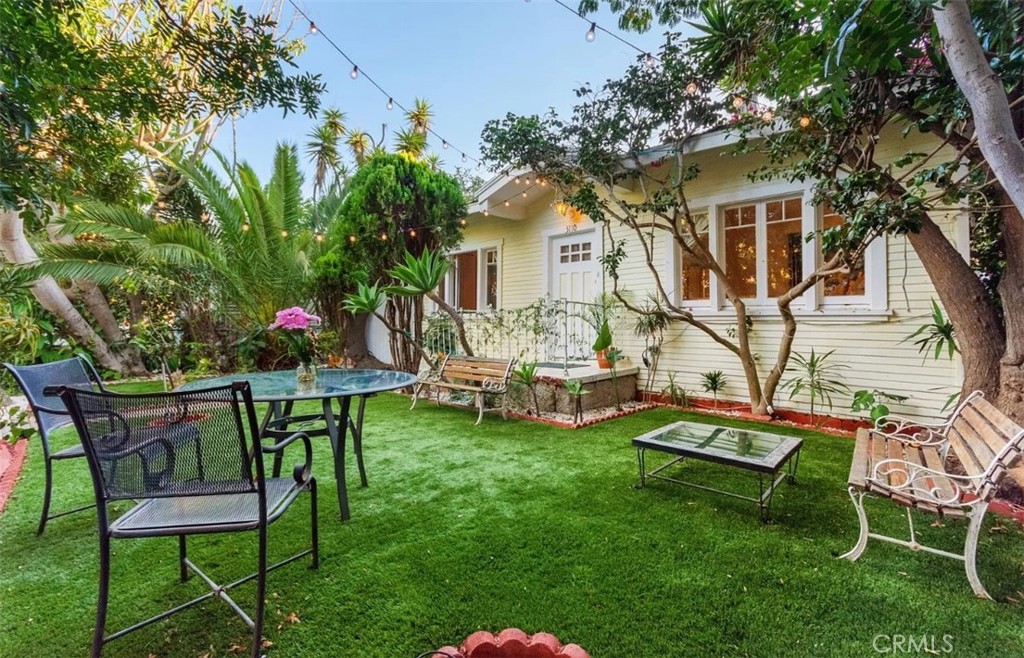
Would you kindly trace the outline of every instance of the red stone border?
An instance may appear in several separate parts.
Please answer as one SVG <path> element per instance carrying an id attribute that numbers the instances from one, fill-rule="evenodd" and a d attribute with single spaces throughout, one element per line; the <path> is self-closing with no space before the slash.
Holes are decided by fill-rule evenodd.
<path id="1" fill-rule="evenodd" d="M 540 423 L 563 429 L 577 429 L 586 427 L 606 421 L 628 416 L 639 412 L 657 408 L 661 405 L 646 403 L 640 403 L 635 407 L 612 413 L 608 415 L 587 419 L 580 423 L 573 423 L 511 411 L 506 412 L 508 416 L 517 419 Z M 449 405 L 452 406 L 462 406 L 460 405 Z"/>
<path id="2" fill-rule="evenodd" d="M 460 647 L 445 646 L 437 650 L 430 658 L 589 658 L 589 654 L 577 644 L 562 645 L 556 636 L 546 633 L 538 633 L 530 635 L 517 628 L 510 628 L 502 631 L 496 635 L 486 631 L 478 631 L 469 636 Z"/>
<path id="3" fill-rule="evenodd" d="M 21 440 L 13 444 L 0 440 L 0 513 L 4 510 L 23 467 L 28 440 Z"/>

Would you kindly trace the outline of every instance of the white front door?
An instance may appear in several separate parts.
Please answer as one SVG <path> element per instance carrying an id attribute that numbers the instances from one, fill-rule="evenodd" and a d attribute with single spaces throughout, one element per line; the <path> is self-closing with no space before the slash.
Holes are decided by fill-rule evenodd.
<path id="1" fill-rule="evenodd" d="M 555 335 L 556 339 L 549 349 L 549 358 L 554 360 L 587 358 L 590 354 L 595 332 L 587 322 L 588 306 L 601 293 L 601 278 L 599 234 L 594 229 L 550 237 L 548 293 L 551 299 L 562 305 L 562 317 Z"/>

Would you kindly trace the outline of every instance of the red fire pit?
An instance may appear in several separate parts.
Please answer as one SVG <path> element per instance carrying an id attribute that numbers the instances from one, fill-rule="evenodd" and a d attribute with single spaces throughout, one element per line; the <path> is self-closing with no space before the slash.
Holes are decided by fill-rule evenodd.
<path id="1" fill-rule="evenodd" d="M 577 644 L 562 645 L 556 636 L 546 633 L 537 633 L 532 636 L 517 628 L 511 628 L 502 631 L 496 635 L 486 631 L 478 631 L 469 636 L 458 648 L 449 646 L 443 647 L 433 654 L 430 658 L 589 658 L 589 654 Z"/>

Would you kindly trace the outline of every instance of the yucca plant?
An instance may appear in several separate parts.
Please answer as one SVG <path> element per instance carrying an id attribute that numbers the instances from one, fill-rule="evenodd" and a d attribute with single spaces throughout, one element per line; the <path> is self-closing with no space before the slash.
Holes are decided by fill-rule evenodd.
<path id="1" fill-rule="evenodd" d="M 950 321 L 946 319 L 937 301 L 932 298 L 932 317 L 930 322 L 920 326 L 917 330 L 903 339 L 900 343 L 911 341 L 918 347 L 918 351 L 926 358 L 929 352 L 933 352 L 933 359 L 937 360 L 944 351 L 951 360 L 958 350 L 954 327 Z"/>
<path id="2" fill-rule="evenodd" d="M 718 370 L 705 372 L 701 374 L 701 384 L 704 391 L 712 393 L 715 407 L 717 408 L 717 395 L 726 387 L 726 378 L 722 370 Z"/>
<path id="3" fill-rule="evenodd" d="M 832 396 L 850 390 L 845 384 L 838 379 L 840 371 L 844 369 L 846 365 L 829 363 L 828 359 L 834 354 L 835 349 L 818 355 L 812 347 L 809 355 L 793 354 L 790 364 L 795 366 L 794 370 L 800 370 L 798 374 L 783 383 L 783 389 L 788 388 L 790 392 L 789 397 L 790 401 L 800 393 L 806 392 L 810 399 L 810 412 L 812 423 L 815 422 L 815 412 L 816 402 L 824 402 L 829 409 L 833 408 Z"/>
<path id="4" fill-rule="evenodd" d="M 529 361 L 527 362 L 522 362 L 513 372 L 514 381 L 526 386 L 530 391 L 536 416 L 540 416 L 539 402 L 536 390 L 537 376 L 539 365 L 537 361 Z"/>
<path id="5" fill-rule="evenodd" d="M 582 396 L 592 392 L 585 389 L 583 383 L 579 380 L 564 380 L 563 385 L 569 395 L 572 397 L 574 410 L 573 423 L 583 423 Z"/>
<path id="6" fill-rule="evenodd" d="M 404 255 L 404 262 L 388 270 L 388 274 L 400 283 L 385 289 L 386 293 L 409 297 L 425 296 L 431 300 L 452 319 L 462 349 L 465 355 L 474 357 L 474 352 L 469 344 L 466 333 L 464 320 L 458 310 L 436 293 L 450 267 L 448 260 L 439 252 L 426 249 L 417 257 L 407 250 Z"/>

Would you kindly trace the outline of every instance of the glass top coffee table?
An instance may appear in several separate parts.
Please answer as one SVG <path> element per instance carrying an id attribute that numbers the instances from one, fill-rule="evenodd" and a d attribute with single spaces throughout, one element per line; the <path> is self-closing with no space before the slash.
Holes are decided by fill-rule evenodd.
<path id="1" fill-rule="evenodd" d="M 686 421 L 680 421 L 634 438 L 632 444 L 637 448 L 641 485 L 645 486 L 647 478 L 658 479 L 727 495 L 757 503 L 762 522 L 770 522 L 770 507 L 775 490 L 784 480 L 794 483 L 802 443 L 800 439 L 768 433 Z M 754 472 L 758 479 L 758 493 L 756 497 L 722 490 L 664 475 L 661 472 L 687 459 L 705 461 Z M 648 473 L 645 463 L 647 449 L 676 456 Z"/>

